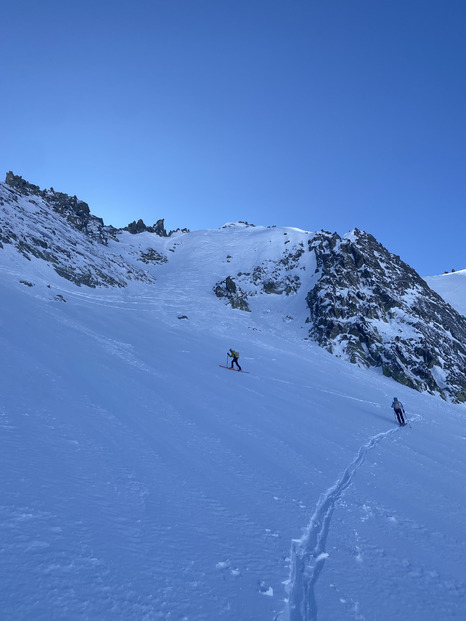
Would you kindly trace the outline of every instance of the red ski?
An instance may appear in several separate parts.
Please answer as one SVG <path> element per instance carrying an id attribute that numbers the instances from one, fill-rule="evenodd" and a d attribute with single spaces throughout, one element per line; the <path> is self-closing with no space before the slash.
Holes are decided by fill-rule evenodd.
<path id="1" fill-rule="evenodd" d="M 219 367 L 230 370 L 237 372 L 239 372 L 248 374 L 249 372 L 244 371 L 237 369 L 232 368 L 232 367 L 221 365 L 219 365 Z"/>

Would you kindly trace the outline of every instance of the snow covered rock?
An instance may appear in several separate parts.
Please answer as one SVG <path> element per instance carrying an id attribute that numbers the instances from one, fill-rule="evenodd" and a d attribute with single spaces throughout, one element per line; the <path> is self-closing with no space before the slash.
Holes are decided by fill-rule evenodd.
<path id="1" fill-rule="evenodd" d="M 214 288 L 214 292 L 218 298 L 225 298 L 232 307 L 233 308 L 249 312 L 250 310 L 247 300 L 247 294 L 238 286 L 237 286 L 234 280 L 231 276 L 227 276 L 226 279 L 217 283 Z"/>
<path id="2" fill-rule="evenodd" d="M 308 245 L 316 254 L 318 280 L 307 296 L 309 311 L 310 335 L 329 351 L 359 365 L 381 367 L 384 374 L 409 387 L 438 393 L 455 401 L 466 401 L 466 380 L 464 372 L 466 364 L 466 319 L 429 288 L 426 282 L 409 266 L 378 243 L 373 236 L 356 229 L 345 237 L 324 232 L 317 233 Z"/>
<path id="3" fill-rule="evenodd" d="M 137 265 L 130 264 L 121 256 L 108 249 L 109 240 L 117 241 L 117 229 L 104 225 L 103 220 L 91 214 L 87 203 L 53 190 L 42 190 L 10 172 L 6 177 L 6 182 L 0 185 L 0 248 L 10 244 L 29 261 L 35 258 L 43 260 L 54 269 L 57 274 L 79 286 L 83 285 L 94 288 L 98 286 L 115 287 L 126 287 L 129 280 L 138 280 L 149 283 L 156 281 L 147 272 Z"/>

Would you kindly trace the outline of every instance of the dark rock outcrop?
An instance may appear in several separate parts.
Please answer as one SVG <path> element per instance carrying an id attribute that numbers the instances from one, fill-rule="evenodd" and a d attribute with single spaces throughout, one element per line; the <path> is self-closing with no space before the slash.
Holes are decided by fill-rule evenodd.
<path id="1" fill-rule="evenodd" d="M 232 277 L 228 276 L 225 280 L 218 282 L 213 289 L 217 297 L 226 299 L 227 303 L 231 305 L 233 308 L 249 312 L 251 311 L 247 302 L 247 294 L 237 285 Z"/>
<path id="2" fill-rule="evenodd" d="M 126 230 L 132 234 L 136 234 L 146 232 L 154 233 L 162 237 L 169 237 L 164 227 L 164 219 L 160 219 L 152 226 L 146 226 L 142 219 L 137 220 L 139 221 L 134 221 L 123 229 Z"/>

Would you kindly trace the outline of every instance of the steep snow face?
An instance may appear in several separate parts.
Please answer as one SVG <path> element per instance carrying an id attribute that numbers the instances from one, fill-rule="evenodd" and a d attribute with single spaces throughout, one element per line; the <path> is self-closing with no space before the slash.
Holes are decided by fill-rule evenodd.
<path id="1" fill-rule="evenodd" d="M 131 227 L 129 231 L 105 227 L 101 220 L 92 216 L 86 203 L 64 194 L 42 190 L 13 175 L 7 184 L 0 184 L 0 241 L 4 263 L 11 262 L 19 268 L 17 253 L 29 260 L 35 256 L 43 261 L 33 267 L 41 282 L 51 284 L 57 274 L 78 286 L 125 288 L 136 281 L 146 284 L 144 296 L 172 301 L 173 307 L 186 308 L 179 313 L 206 322 L 205 308 L 231 307 L 247 314 L 242 320 L 255 330 L 269 329 L 272 334 L 285 334 L 297 343 L 310 338 L 332 353 L 359 365 L 372 367 L 410 387 L 439 394 L 456 402 L 466 400 L 466 320 L 447 304 L 408 266 L 365 233 L 355 230 L 343 237 L 325 232 L 312 233 L 293 228 L 255 227 L 246 223 L 228 223 L 218 231 L 177 232 L 168 236 L 163 228 Z M 200 314 L 199 299 L 206 303 Z"/>
<path id="2" fill-rule="evenodd" d="M 464 316 L 466 316 L 466 270 L 454 272 L 437 276 L 427 277 L 424 278 L 430 288 L 437 292 L 440 296 L 460 313 Z"/>

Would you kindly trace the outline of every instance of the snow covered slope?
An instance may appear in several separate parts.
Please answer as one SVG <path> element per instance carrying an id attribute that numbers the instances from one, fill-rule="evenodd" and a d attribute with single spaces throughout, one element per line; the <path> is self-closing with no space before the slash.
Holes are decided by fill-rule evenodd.
<path id="1" fill-rule="evenodd" d="M 5 184 L 0 184 L 0 248 L 5 264 L 20 256 L 32 261 L 30 286 L 34 286 L 39 275 L 44 283 L 55 282 L 56 274 L 80 287 L 102 287 L 125 288 L 135 281 L 146 284 L 143 295 L 157 299 L 172 299 L 174 305 L 184 306 L 203 323 L 206 308 L 230 306 L 251 316 L 242 319 L 250 328 L 292 338 L 297 342 L 312 339 L 334 354 L 393 378 L 403 385 L 436 394 L 454 402 L 466 402 L 466 319 L 434 292 L 414 270 L 376 241 L 371 235 L 356 229 L 343 237 L 323 231 L 311 233 L 291 228 L 254 227 L 245 223 L 230 224 L 217 231 L 178 232 L 167 234 L 160 219 L 151 228 L 139 221 L 119 230 L 104 225 L 102 220 L 92 215 L 88 205 L 74 196 L 39 188 L 8 172 Z"/>
<path id="2" fill-rule="evenodd" d="M 274 272 L 278 244 L 295 249 L 290 270 L 279 272 L 291 278 L 313 268 L 313 255 L 298 252 L 308 233 L 300 231 L 232 227 L 218 231 L 160 237 L 122 233 L 119 242 L 107 240 L 110 254 L 118 246 L 118 261 L 140 261 L 153 284 L 130 277 L 123 287 L 77 287 L 40 258 L 18 253 L 11 242 L 0 248 L 0 347 L 2 354 L 0 429 L 2 440 L 0 547 L 0 617 L 13 620 L 178 621 L 362 621 L 433 621 L 465 618 L 466 610 L 465 552 L 465 408 L 415 391 L 341 360 L 299 336 L 305 294 L 248 296 L 251 313 L 235 309 L 213 296 L 208 267 L 215 263 L 220 282 L 239 270 L 234 262 L 260 252 L 260 264 Z M 412 426 L 397 428 L 389 405 L 395 393 L 405 405 Z M 238 350 L 245 375 L 222 369 L 229 346 Z M 101 261 L 101 249 L 80 246 L 70 262 Z"/>
<path id="3" fill-rule="evenodd" d="M 431 289 L 435 291 L 461 314 L 466 316 L 466 270 L 460 270 L 460 271 L 444 274 L 438 276 L 426 277 L 425 280 Z"/>

